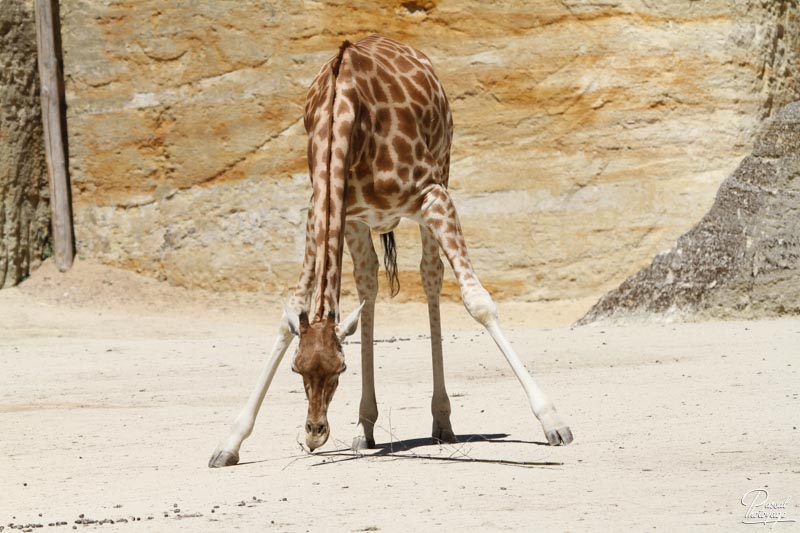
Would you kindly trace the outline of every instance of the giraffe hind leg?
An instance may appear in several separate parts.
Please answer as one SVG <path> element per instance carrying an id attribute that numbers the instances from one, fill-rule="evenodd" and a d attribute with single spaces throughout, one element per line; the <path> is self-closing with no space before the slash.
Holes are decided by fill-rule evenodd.
<path id="1" fill-rule="evenodd" d="M 372 242 L 369 228 L 360 222 L 348 221 L 345 227 L 345 237 L 353 260 L 355 281 L 359 298 L 364 304 L 361 313 L 361 353 L 362 395 L 359 407 L 359 420 L 357 433 L 353 440 L 352 450 L 375 448 L 374 427 L 378 414 L 374 381 L 373 341 L 374 321 L 374 310 L 378 289 L 378 259 Z"/>
<path id="2" fill-rule="evenodd" d="M 427 228 L 420 226 L 422 246 L 422 258 L 420 264 L 420 272 L 423 286 L 427 299 L 430 327 L 433 376 L 433 393 L 431 405 L 432 419 L 432 437 L 435 441 L 450 443 L 457 442 L 450 420 L 451 408 L 445 385 L 442 344 L 440 309 L 439 303 L 443 277 L 444 267 L 439 255 L 439 246 L 434 236 Z"/>

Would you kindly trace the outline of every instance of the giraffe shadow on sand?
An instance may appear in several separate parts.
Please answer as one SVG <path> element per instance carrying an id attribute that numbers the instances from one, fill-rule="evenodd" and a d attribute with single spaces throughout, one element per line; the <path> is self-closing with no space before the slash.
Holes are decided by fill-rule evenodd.
<path id="1" fill-rule="evenodd" d="M 414 438 L 375 444 L 376 451 L 370 454 L 377 456 L 384 455 L 388 453 L 406 452 L 419 448 L 430 446 L 446 446 L 452 448 L 457 448 L 464 445 L 476 443 L 511 444 L 533 444 L 546 446 L 550 445 L 545 441 L 530 441 L 515 439 L 509 439 L 510 434 L 502 433 L 495 434 L 468 434 L 456 435 L 458 442 L 450 444 L 440 442 L 430 437 Z"/>
<path id="2" fill-rule="evenodd" d="M 507 438 L 511 435 L 503 432 L 492 434 L 465 434 L 457 435 L 458 443 L 444 443 L 429 437 L 414 438 L 378 443 L 370 450 L 353 451 L 350 447 L 337 448 L 314 453 L 306 451 L 304 455 L 293 460 L 286 467 L 303 458 L 317 458 L 322 460 L 310 466 L 318 466 L 355 460 L 372 458 L 376 459 L 385 458 L 433 460 L 460 462 L 474 462 L 526 467 L 547 467 L 560 466 L 564 463 L 545 461 L 518 461 L 500 458 L 477 458 L 470 455 L 470 444 L 532 444 L 542 446 L 550 446 L 547 441 L 531 441 Z M 236 466 L 241 466 L 273 461 L 275 459 L 264 459 L 238 463 Z M 444 450 L 444 454 L 433 454 L 425 453 L 427 447 L 434 447 L 438 451 Z"/>
<path id="3" fill-rule="evenodd" d="M 529 441 L 514 439 L 509 439 L 510 435 L 505 433 L 497 434 L 469 434 L 457 435 L 458 442 L 452 443 L 445 443 L 433 438 L 416 438 L 379 443 L 372 449 L 354 451 L 350 448 L 337 449 L 309 454 L 321 458 L 321 462 L 310 465 L 320 466 L 355 460 L 372 459 L 414 459 L 426 461 L 441 461 L 497 464 L 530 468 L 535 467 L 550 467 L 563 466 L 562 462 L 544 461 L 523 461 L 499 458 L 480 458 L 472 455 L 473 449 L 471 445 L 481 443 L 504 444 L 534 444 L 548 447 L 548 442 Z M 436 453 L 425 453 L 427 447 L 435 447 Z"/>

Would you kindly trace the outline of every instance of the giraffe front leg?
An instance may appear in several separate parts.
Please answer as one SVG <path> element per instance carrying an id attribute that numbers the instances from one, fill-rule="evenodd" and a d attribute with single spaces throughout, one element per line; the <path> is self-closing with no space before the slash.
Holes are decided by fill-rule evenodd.
<path id="1" fill-rule="evenodd" d="M 451 407 L 445 385 L 441 329 L 440 308 L 439 303 L 443 277 L 444 267 L 439 255 L 439 246 L 433 234 L 426 228 L 420 225 L 420 230 L 422 245 L 422 258 L 420 264 L 420 273 L 427 300 L 430 326 L 433 375 L 433 395 L 431 405 L 431 410 L 433 419 L 432 428 L 432 437 L 435 441 L 450 443 L 457 442 L 450 421 Z"/>
<path id="2" fill-rule="evenodd" d="M 374 427 L 378 414 L 374 380 L 374 350 L 373 344 L 375 303 L 378 291 L 378 273 L 379 265 L 372 241 L 369 227 L 359 222 L 348 221 L 345 228 L 345 234 L 349 250 L 353 259 L 354 273 L 359 300 L 364 303 L 361 313 L 361 356 L 362 394 L 359 409 L 359 421 L 356 434 L 352 443 L 352 450 L 375 448 Z"/>
<path id="3" fill-rule="evenodd" d="M 258 378 L 256 386 L 249 397 L 244 407 L 233 423 L 229 435 L 213 452 L 208 466 L 212 468 L 231 466 L 239 463 L 239 451 L 242 443 L 252 432 L 257 414 L 276 371 L 292 339 L 292 335 L 286 317 L 284 316 L 274 345 L 269 359 Z"/>
<path id="4" fill-rule="evenodd" d="M 448 193 L 443 187 L 438 186 L 428 193 L 420 219 L 431 230 L 452 266 L 461 290 L 463 302 L 467 310 L 473 318 L 484 326 L 500 349 L 515 375 L 520 382 L 528 398 L 532 411 L 541 424 L 548 442 L 550 445 L 569 444 L 573 439 L 571 431 L 558 414 L 552 403 L 528 372 L 506 337 L 499 323 L 496 307 L 491 297 L 478 280 L 470 261 L 455 207 Z"/>
<path id="5" fill-rule="evenodd" d="M 230 430 L 228 437 L 221 442 L 213 452 L 208 464 L 210 468 L 223 467 L 238 464 L 239 460 L 239 453 L 242 443 L 252 432 L 256 418 L 268 389 L 280 363 L 293 338 L 293 334 L 289 326 L 288 317 L 284 312 L 278 333 L 269 358 L 258 377 L 257 382 L 244 407 L 236 418 Z M 309 298 L 314 275 L 315 249 L 313 245 L 313 210 L 309 207 L 306 224 L 306 244 L 302 271 L 294 294 L 289 305 L 296 313 L 308 308 Z"/>

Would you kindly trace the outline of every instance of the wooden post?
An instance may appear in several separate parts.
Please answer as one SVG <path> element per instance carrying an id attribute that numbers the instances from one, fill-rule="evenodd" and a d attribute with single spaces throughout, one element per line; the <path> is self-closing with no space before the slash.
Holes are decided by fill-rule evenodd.
<path id="1" fill-rule="evenodd" d="M 57 0 L 35 0 L 35 13 L 37 44 L 38 65 L 45 150 L 49 180 L 51 214 L 52 220 L 52 235 L 56 265 L 62 273 L 71 267 L 74 259 L 74 240 L 71 205 L 71 195 L 67 163 L 66 140 L 66 124 L 63 112 L 64 108 L 63 73 L 61 62 L 60 31 L 60 22 L 54 18 L 58 16 Z"/>

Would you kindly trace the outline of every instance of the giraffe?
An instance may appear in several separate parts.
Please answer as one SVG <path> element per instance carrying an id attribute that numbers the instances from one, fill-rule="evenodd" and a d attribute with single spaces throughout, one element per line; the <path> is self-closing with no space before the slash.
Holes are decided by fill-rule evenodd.
<path id="1" fill-rule="evenodd" d="M 212 453 L 210 468 L 238 464 L 241 444 L 252 432 L 255 419 L 275 372 L 294 336 L 300 339 L 291 369 L 302 376 L 308 404 L 305 428 L 307 446 L 312 451 L 325 443 L 330 433 L 326 412 L 346 366 L 341 342 L 361 324 L 362 393 L 354 449 L 375 447 L 374 427 L 378 414 L 374 382 L 373 349 L 374 308 L 378 289 L 378 258 L 371 239 L 371 231 L 387 236 L 404 217 L 419 224 L 422 246 L 420 272 L 429 310 L 433 372 L 432 437 L 441 442 L 457 442 L 450 421 L 451 408 L 444 381 L 439 300 L 444 270 L 439 251 L 443 251 L 460 286 L 463 303 L 471 316 L 486 329 L 500 349 L 524 389 L 533 412 L 541 424 L 549 445 L 570 444 L 573 435 L 550 401 L 525 368 L 501 328 L 495 304 L 478 279 L 470 261 L 456 209 L 448 191 L 452 119 L 446 95 L 429 59 L 416 49 L 381 35 L 372 35 L 354 43 L 344 42 L 335 56 L 325 63 L 310 86 L 304 110 L 304 125 L 308 134 L 307 155 L 313 192 L 306 222 L 306 242 L 302 271 L 296 288 L 287 305 L 270 355 L 245 406 L 235 420 L 229 434 Z M 339 307 L 342 255 L 345 240 L 353 260 L 356 287 L 361 306 L 341 321 Z"/>

